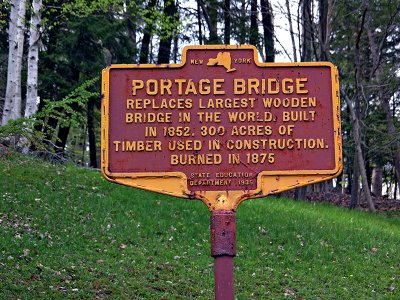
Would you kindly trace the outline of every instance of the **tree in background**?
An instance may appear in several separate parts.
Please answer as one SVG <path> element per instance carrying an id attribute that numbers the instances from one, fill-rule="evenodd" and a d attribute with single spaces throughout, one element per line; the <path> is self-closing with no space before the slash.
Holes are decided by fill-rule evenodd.
<path id="1" fill-rule="evenodd" d="M 218 35 L 218 11 L 220 7 L 220 3 L 218 3 L 218 0 L 198 0 L 198 2 L 200 6 L 209 31 L 209 37 L 206 41 L 206 44 L 219 44 L 221 43 Z"/>
<path id="2" fill-rule="evenodd" d="M 154 19 L 155 14 L 154 13 L 157 2 L 157 0 L 149 0 L 146 9 L 145 16 L 146 26 L 144 30 L 143 36 L 140 53 L 140 58 L 139 63 L 149 63 L 149 59 L 150 45 L 152 35 L 154 30 L 155 24 L 155 17 Z"/>
<path id="3" fill-rule="evenodd" d="M 160 44 L 159 43 L 158 59 L 157 64 L 165 64 L 169 63 L 170 59 L 171 50 L 172 42 L 173 37 L 176 35 L 176 31 L 178 26 L 178 21 L 177 8 L 174 0 L 166 0 L 164 3 L 163 14 L 162 18 L 163 18 L 161 27 Z"/>
<path id="4" fill-rule="evenodd" d="M 266 62 L 274 62 L 275 58 L 274 39 L 274 33 L 273 16 L 272 7 L 269 1 L 267 0 L 261 0 L 261 4 L 262 22 L 264 34 L 265 61 Z"/>
<path id="5" fill-rule="evenodd" d="M 231 32 L 231 10 L 230 12 L 231 1 L 229 0 L 224 0 L 223 8 L 224 14 L 224 44 L 230 44 Z"/>
<path id="6" fill-rule="evenodd" d="M 394 63 L 399 51 L 393 46 L 399 42 L 393 34 L 399 26 L 399 7 L 390 1 L 381 1 L 377 3 L 364 0 L 361 7 L 356 1 L 351 1 L 336 6 L 335 15 L 336 22 L 332 24 L 332 31 L 336 36 L 345 38 L 332 40 L 333 53 L 332 58 L 339 66 L 342 72 L 341 80 L 342 90 L 342 96 L 346 101 L 346 106 L 351 115 L 352 122 L 357 125 L 353 127 L 351 133 L 354 140 L 354 163 L 352 175 L 352 206 L 357 206 L 359 202 L 357 192 L 361 178 L 363 193 L 372 211 L 373 204 L 369 198 L 372 181 L 372 173 L 371 166 L 389 164 L 396 167 L 395 153 L 398 148 L 398 135 L 393 133 L 399 131 L 395 127 L 393 119 L 397 119 L 395 111 L 389 108 L 388 104 L 398 90 L 398 82 L 396 88 L 396 69 L 399 63 Z M 375 136 L 384 144 L 386 149 L 390 149 L 390 145 L 394 146 L 391 150 L 393 159 L 389 161 L 383 151 L 373 151 L 364 145 L 372 145 L 373 150 L 375 145 L 371 143 L 374 139 L 371 135 L 366 135 L 371 127 L 379 128 L 379 132 L 374 132 Z M 382 132 L 382 110 L 386 116 L 387 124 L 387 130 Z M 344 15 L 344 11 L 358 12 L 350 15 Z M 389 121 L 393 122 L 393 129 L 389 132 Z M 374 121 L 365 127 L 366 119 Z M 385 73 L 384 80 L 381 74 Z M 355 36 L 350 33 L 356 32 Z"/>
<path id="7" fill-rule="evenodd" d="M 1 122 L 4 104 L 6 90 L 7 72 L 8 50 L 8 37 L 7 30 L 10 10 L 9 8 L 9 4 L 6 0 L 0 3 L 0 125 Z"/>
<path id="8" fill-rule="evenodd" d="M 8 32 L 8 37 L 9 43 L 8 48 L 9 50 L 8 55 L 7 82 L 4 106 L 1 124 L 3 125 L 7 124 L 9 120 L 14 120 L 22 116 L 21 76 L 24 40 L 24 25 L 26 9 L 26 0 L 10 0 L 10 18 Z"/>
<path id="9" fill-rule="evenodd" d="M 26 100 L 25 117 L 29 117 L 33 115 L 37 111 L 38 89 L 38 73 L 39 53 L 39 49 L 41 38 L 41 28 L 42 24 L 41 15 L 41 11 L 43 7 L 42 0 L 33 0 L 32 4 L 32 8 L 31 17 L 29 25 L 29 42 L 27 59 L 28 61 L 27 66 L 27 89 Z"/>
<path id="10" fill-rule="evenodd" d="M 250 44 L 256 46 L 258 49 L 259 43 L 259 39 L 258 20 L 258 9 L 257 0 L 251 0 L 250 3 L 250 27 L 249 42 Z"/>

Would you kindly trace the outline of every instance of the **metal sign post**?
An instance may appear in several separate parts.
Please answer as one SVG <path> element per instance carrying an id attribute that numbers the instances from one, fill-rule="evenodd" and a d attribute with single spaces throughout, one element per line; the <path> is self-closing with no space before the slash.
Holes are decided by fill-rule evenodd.
<path id="1" fill-rule="evenodd" d="M 234 300 L 234 258 L 236 255 L 236 219 L 235 212 L 222 210 L 216 210 L 211 213 L 210 225 L 211 235 L 211 256 L 214 257 L 215 296 L 216 300 Z"/>
<path id="2" fill-rule="evenodd" d="M 292 63 L 259 63 L 257 49 L 252 46 L 185 46 L 182 55 L 182 64 L 156 64 L 111 65 L 102 72 L 102 123 L 101 138 L 102 172 L 106 179 L 112 182 L 187 199 L 198 199 L 205 203 L 211 213 L 211 254 L 215 260 L 215 289 L 216 299 L 233 299 L 233 258 L 236 252 L 235 212 L 239 204 L 245 200 L 279 193 L 287 190 L 330 179 L 339 175 L 342 168 L 339 86 L 337 68 L 330 63 L 324 62 Z"/>

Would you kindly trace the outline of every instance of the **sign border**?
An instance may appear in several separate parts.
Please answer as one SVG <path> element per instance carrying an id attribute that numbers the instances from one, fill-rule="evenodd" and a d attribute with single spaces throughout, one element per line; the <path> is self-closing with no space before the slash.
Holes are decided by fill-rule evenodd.
<path id="1" fill-rule="evenodd" d="M 339 90 L 338 70 L 331 62 L 303 62 L 265 63 L 258 61 L 258 52 L 255 46 L 249 45 L 193 45 L 191 46 L 185 46 L 182 52 L 182 61 L 178 64 L 117 64 L 106 67 L 102 72 L 101 139 L 101 170 L 105 178 L 110 181 L 142 189 L 175 196 L 183 198 L 196 198 L 209 203 L 209 197 L 205 197 L 206 192 L 200 192 L 194 193 L 189 191 L 187 184 L 187 178 L 184 172 L 154 172 L 132 173 L 113 173 L 108 170 L 109 164 L 109 151 L 108 147 L 109 137 L 109 96 L 110 70 L 115 69 L 176 69 L 185 66 L 187 57 L 187 50 L 226 50 L 249 49 L 253 50 L 253 59 L 257 67 L 330 67 L 332 91 L 333 123 L 335 167 L 330 170 L 297 170 L 275 171 L 263 171 L 258 174 L 256 189 L 247 191 L 241 190 L 218 191 L 208 192 L 209 194 L 218 195 L 222 193 L 227 193 L 236 194 L 238 199 L 235 207 L 244 200 L 251 198 L 263 197 L 269 194 L 277 193 L 297 187 L 334 178 L 340 174 L 342 170 L 342 151 Z M 283 178 L 290 179 L 287 185 L 293 182 L 290 186 L 280 186 L 278 183 L 278 188 L 272 189 L 275 185 L 270 180 L 264 181 L 272 176 L 275 180 L 284 182 Z M 156 185 L 149 183 L 154 180 Z"/>

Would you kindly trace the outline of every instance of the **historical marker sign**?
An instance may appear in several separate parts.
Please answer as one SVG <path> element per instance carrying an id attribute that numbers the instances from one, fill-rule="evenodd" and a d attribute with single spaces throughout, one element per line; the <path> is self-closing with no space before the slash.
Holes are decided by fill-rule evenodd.
<path id="1" fill-rule="evenodd" d="M 342 167 L 338 75 L 337 69 L 331 63 L 259 63 L 256 49 L 251 46 L 189 46 L 183 50 L 182 63 L 174 65 L 112 65 L 103 71 L 102 146 L 102 172 L 109 180 L 131 186 L 186 198 L 197 198 L 202 200 L 212 209 L 234 209 L 243 200 L 267 195 L 335 177 L 340 173 Z"/>

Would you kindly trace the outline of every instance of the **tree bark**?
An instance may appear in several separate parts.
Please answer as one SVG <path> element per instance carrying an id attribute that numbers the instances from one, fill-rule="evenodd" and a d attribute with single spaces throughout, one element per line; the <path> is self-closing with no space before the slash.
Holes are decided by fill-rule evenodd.
<path id="1" fill-rule="evenodd" d="M 52 117 L 49 117 L 47 121 L 44 125 L 42 131 L 44 134 L 44 140 L 43 142 L 50 148 L 52 145 L 52 139 L 58 124 L 58 120 Z"/>
<path id="2" fill-rule="evenodd" d="M 174 38 L 174 42 L 173 55 L 173 61 L 176 65 L 178 58 L 179 47 L 178 44 L 179 40 L 179 36 L 177 33 Z M 178 17 L 179 19 L 179 16 Z"/>
<path id="3" fill-rule="evenodd" d="M 305 200 L 307 195 L 308 187 L 309 186 L 306 186 L 302 187 L 295 189 L 294 194 L 294 199 L 299 200 Z"/>
<path id="4" fill-rule="evenodd" d="M 356 150 L 356 155 L 362 180 L 363 192 L 367 202 L 370 212 L 376 212 L 375 205 L 370 194 L 370 190 L 367 179 L 367 174 L 366 172 L 364 159 L 362 153 L 362 152 L 359 121 L 356 115 L 356 113 L 349 98 L 346 93 L 342 89 L 342 95 L 343 95 L 348 106 L 351 114 L 353 125 L 352 130 L 353 128 L 353 136 L 355 144 Z"/>
<path id="5" fill-rule="evenodd" d="M 382 187 L 383 171 L 383 167 L 380 165 L 376 165 L 373 170 L 372 177 L 372 193 L 376 196 L 378 197 L 382 195 Z"/>
<path id="6" fill-rule="evenodd" d="M 254 45 L 256 48 L 258 45 L 259 34 L 258 29 L 258 15 L 257 4 L 257 0 L 251 0 L 251 4 L 250 21 L 250 38 L 249 40 L 251 45 Z"/>
<path id="7" fill-rule="evenodd" d="M 340 192 L 343 194 L 347 193 L 346 192 L 346 188 L 345 184 L 346 180 L 346 177 L 348 177 L 348 174 L 345 173 L 346 168 L 343 168 L 343 172 L 342 173 L 338 178 L 338 186 L 340 186 Z"/>
<path id="8" fill-rule="evenodd" d="M 164 21 L 163 27 L 161 33 L 159 51 L 157 64 L 168 64 L 170 59 L 171 48 L 173 35 L 177 32 L 175 32 L 176 15 L 177 11 L 176 10 L 175 0 L 164 0 L 164 16 L 168 19 Z M 171 30 L 171 22 L 172 22 L 174 29 Z"/>
<path id="9" fill-rule="evenodd" d="M 82 152 L 80 162 L 81 165 L 84 166 L 86 165 L 85 158 L 85 156 L 87 144 L 86 140 L 87 136 L 87 127 L 85 126 L 83 126 L 82 130 L 83 142 L 79 143 L 80 146 L 82 146 Z"/>
<path id="10" fill-rule="evenodd" d="M 9 50 L 8 63 L 7 80 L 6 93 L 3 113 L 1 125 L 7 124 L 9 120 L 13 120 L 22 116 L 21 107 L 22 107 L 21 86 L 21 79 L 22 61 L 24 38 L 24 25 L 26 9 L 26 0 L 11 0 L 10 3 L 11 8 L 10 15 L 9 30 L 8 34 L 9 38 Z"/>
<path id="11" fill-rule="evenodd" d="M 274 39 L 274 32 L 273 15 L 272 8 L 270 4 L 269 0 L 261 0 L 261 4 L 262 20 L 264 35 L 265 60 L 265 62 L 274 62 L 275 58 Z"/>
<path id="12" fill-rule="evenodd" d="M 301 38 L 301 61 L 305 62 L 307 61 L 311 61 L 312 57 L 312 28 L 311 5 L 311 0 L 302 0 L 301 5 L 301 23 L 302 27 Z"/>
<path id="13" fill-rule="evenodd" d="M 209 30 L 209 38 L 206 43 L 209 44 L 218 44 L 220 43 L 217 31 L 217 8 L 218 4 L 216 0 L 209 0 L 205 5 L 204 0 L 197 0 L 200 5 L 202 9 L 205 20 L 206 20 L 207 26 Z"/>
<path id="14" fill-rule="evenodd" d="M 216 0 L 209 0 L 207 3 L 207 9 L 209 13 L 210 21 L 210 37 L 208 43 L 209 44 L 220 44 L 220 40 L 218 34 L 217 27 L 218 29 L 218 9 L 217 11 L 218 5 L 218 1 Z"/>
<path id="15" fill-rule="evenodd" d="M 241 0 L 241 5 L 239 21 L 239 27 L 238 40 L 239 44 L 245 44 L 246 42 L 246 23 L 247 19 L 246 4 L 246 0 Z"/>
<path id="16" fill-rule="evenodd" d="M 331 28 L 332 6 L 333 6 L 332 0 L 319 0 L 319 46 L 320 58 L 319 60 L 323 61 L 330 60 L 329 57 L 330 40 Z"/>
<path id="17" fill-rule="evenodd" d="M 32 13 L 30 23 L 29 40 L 28 61 L 27 84 L 27 93 L 26 100 L 25 117 L 29 117 L 36 113 L 38 106 L 38 74 L 39 52 L 39 47 L 41 36 L 41 20 L 42 0 L 33 0 L 32 5 Z"/>
<path id="18" fill-rule="evenodd" d="M 68 137 L 70 130 L 70 126 L 59 126 L 58 131 L 57 140 L 55 144 L 55 151 L 57 155 L 60 159 L 65 157 L 65 149 L 67 142 Z"/>
<path id="19" fill-rule="evenodd" d="M 353 209 L 358 207 L 359 205 L 359 175 L 360 175 L 358 162 L 357 155 L 356 151 L 354 152 L 353 171 L 353 177 L 348 180 L 351 181 L 351 197 L 350 204 L 349 208 Z"/>
<path id="20" fill-rule="evenodd" d="M 230 44 L 231 26 L 230 6 L 230 0 L 224 0 L 224 44 Z"/>
<path id="21" fill-rule="evenodd" d="M 202 45 L 203 43 L 202 27 L 201 16 L 201 10 L 199 0 L 197 2 L 197 13 L 198 29 L 198 33 L 199 45 Z"/>
<path id="22" fill-rule="evenodd" d="M 353 169 L 351 168 L 351 164 L 352 163 L 348 162 L 347 166 L 347 170 L 348 184 L 345 188 L 346 189 L 344 189 L 346 193 L 351 193 L 352 189 L 352 183 L 353 173 Z M 349 156 L 348 159 L 349 160 Z"/>
<path id="23" fill-rule="evenodd" d="M 95 102 L 96 101 L 94 97 L 91 97 L 88 102 L 87 107 L 87 129 L 88 133 L 89 151 L 89 166 L 94 168 L 98 168 L 97 161 L 97 152 L 95 130 L 94 112 Z"/>
<path id="24" fill-rule="evenodd" d="M 153 21 L 151 20 L 152 12 L 155 7 L 157 3 L 157 0 L 149 0 L 148 5 L 147 3 L 145 18 L 146 16 L 146 25 L 144 31 L 140 53 L 139 63 L 143 64 L 144 63 L 148 63 L 150 46 L 151 38 L 153 32 L 154 24 L 153 26 Z"/>
<path id="25" fill-rule="evenodd" d="M 367 9 L 366 6 L 363 6 L 362 11 L 361 22 L 357 34 L 355 42 L 355 68 L 356 92 L 354 98 L 356 101 L 356 107 L 354 108 L 350 99 L 344 89 L 341 90 L 343 96 L 348 107 L 351 117 L 353 125 L 352 127 L 353 137 L 355 144 L 355 159 L 357 159 L 357 163 L 360 176 L 361 176 L 363 193 L 367 202 L 370 211 L 375 212 L 375 205 L 371 196 L 370 190 L 367 178 L 367 174 L 363 155 L 362 150 L 361 142 L 362 142 L 361 136 L 360 125 L 359 108 L 358 104 L 362 93 L 363 84 L 362 79 L 364 63 L 361 60 L 360 41 L 364 30 L 365 18 Z M 352 189 L 356 188 L 354 185 Z"/>
<path id="26" fill-rule="evenodd" d="M 367 181 L 369 186 L 370 186 L 370 189 L 372 189 L 372 175 L 373 169 L 371 165 L 371 162 L 369 158 L 368 151 L 364 151 L 367 152 L 364 157 L 366 164 Z M 368 141 L 366 141 L 362 144 L 367 144 L 366 146 L 367 150 L 369 148 L 368 143 Z"/>
<path id="27" fill-rule="evenodd" d="M 297 56 L 297 52 L 295 40 L 294 36 L 293 25 L 293 21 L 291 15 L 289 0 L 286 0 L 285 3 L 288 17 L 289 29 L 291 39 L 292 47 L 294 62 L 296 62 L 298 61 Z"/>

